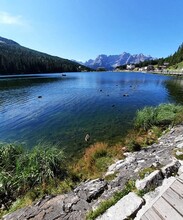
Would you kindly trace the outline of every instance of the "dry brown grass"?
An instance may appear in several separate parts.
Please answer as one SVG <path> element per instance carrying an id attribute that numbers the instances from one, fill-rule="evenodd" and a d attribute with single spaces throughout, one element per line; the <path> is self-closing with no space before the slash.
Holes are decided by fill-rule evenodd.
<path id="1" fill-rule="evenodd" d="M 84 179 L 101 177 L 102 175 L 106 170 L 109 165 L 114 162 L 115 159 L 121 159 L 123 156 L 122 145 L 118 144 L 114 146 L 110 146 L 106 143 L 97 142 L 86 149 L 85 150 L 83 155 L 81 159 L 75 164 L 74 168 L 74 172 L 78 174 Z"/>

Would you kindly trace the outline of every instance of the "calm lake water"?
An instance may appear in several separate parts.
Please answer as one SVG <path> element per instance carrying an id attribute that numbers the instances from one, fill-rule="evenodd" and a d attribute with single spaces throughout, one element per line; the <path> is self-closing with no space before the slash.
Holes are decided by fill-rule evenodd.
<path id="1" fill-rule="evenodd" d="M 17 141 L 25 144 L 26 146 L 31 147 L 41 142 L 46 144 L 57 145 L 62 148 L 67 152 L 75 153 L 92 143 L 97 141 L 116 142 L 120 141 L 127 131 L 132 125 L 136 110 L 148 106 L 155 106 L 161 103 L 170 103 L 174 102 L 183 104 L 183 79 L 159 75 L 143 73 L 121 73 L 105 72 L 101 73 L 95 72 L 89 73 L 67 73 L 66 76 L 59 74 L 25 75 L 27 77 L 9 78 L 0 77 L 0 141 L 11 142 Z M 91 138 L 89 144 L 84 141 L 86 134 L 90 134 Z"/>

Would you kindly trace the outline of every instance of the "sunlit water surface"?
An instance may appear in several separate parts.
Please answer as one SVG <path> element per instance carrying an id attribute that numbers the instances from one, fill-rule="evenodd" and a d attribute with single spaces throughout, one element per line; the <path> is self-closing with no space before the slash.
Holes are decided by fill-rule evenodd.
<path id="1" fill-rule="evenodd" d="M 41 142 L 45 144 L 57 145 L 69 153 L 74 153 L 78 152 L 89 145 L 97 141 L 102 141 L 114 143 L 119 142 L 121 139 L 132 126 L 134 116 L 137 109 L 141 109 L 145 106 L 155 106 L 161 103 L 170 103 L 174 102 L 183 104 L 183 79 L 144 73 L 136 73 L 92 72 L 88 73 L 67 73 L 65 77 L 61 74 L 52 74 L 30 75 L 8 78 L 0 77 L 0 141 L 13 142 L 17 141 L 24 144 L 30 148 Z M 84 141 L 86 134 L 90 134 L 90 140 L 88 144 Z"/>

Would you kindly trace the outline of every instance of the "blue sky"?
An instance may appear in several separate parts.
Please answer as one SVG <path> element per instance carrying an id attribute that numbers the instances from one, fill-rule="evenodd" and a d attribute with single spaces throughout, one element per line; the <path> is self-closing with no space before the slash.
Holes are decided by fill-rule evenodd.
<path id="1" fill-rule="evenodd" d="M 89 0 L 4 0 L 0 0 L 0 36 L 15 40 L 22 45 L 40 51 L 65 58 L 85 61 L 90 58 L 94 58 L 100 54 L 120 54 L 124 52 L 129 52 L 133 54 L 142 53 L 156 57 L 164 57 L 174 52 L 183 41 L 183 0 Z"/>

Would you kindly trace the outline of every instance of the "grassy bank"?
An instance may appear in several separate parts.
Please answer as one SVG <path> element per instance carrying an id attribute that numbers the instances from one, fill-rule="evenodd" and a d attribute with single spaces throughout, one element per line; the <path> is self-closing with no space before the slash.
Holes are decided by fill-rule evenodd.
<path id="1" fill-rule="evenodd" d="M 134 128 L 128 132 L 128 134 L 125 139 L 115 146 L 111 146 L 105 143 L 97 143 L 91 146 L 85 150 L 83 155 L 74 165 L 73 171 L 80 174 L 80 178 L 84 179 L 101 177 L 105 173 L 108 166 L 116 160 L 124 158 L 123 153 L 127 151 L 137 151 L 153 143 L 155 143 L 165 129 L 166 130 L 169 126 L 173 126 L 182 122 L 183 120 L 183 106 L 171 104 L 163 104 L 156 107 L 146 107 L 143 109 L 137 111 L 134 121 Z"/>
<path id="2" fill-rule="evenodd" d="M 72 164 L 68 164 L 62 150 L 52 146 L 37 146 L 30 151 L 26 151 L 23 147 L 15 145 L 4 145 L 0 146 L 0 201 L 5 211 L 1 211 L 1 215 L 5 214 L 8 211 L 12 211 L 30 204 L 37 199 L 38 199 L 47 194 L 55 194 L 64 193 L 70 190 L 80 181 L 92 178 L 102 177 L 106 171 L 108 166 L 114 162 L 115 160 L 124 158 L 123 153 L 127 151 L 135 151 L 145 147 L 157 141 L 158 137 L 171 125 L 172 126 L 181 123 L 183 120 L 183 106 L 170 104 L 163 104 L 157 107 L 145 107 L 144 109 L 137 111 L 134 121 L 134 129 L 130 131 L 124 140 L 114 146 L 104 143 L 96 143 L 85 150 L 79 159 Z M 104 204 L 104 207 L 114 203 L 117 199 L 112 199 L 108 205 Z"/>
<path id="3" fill-rule="evenodd" d="M 30 204 L 37 199 L 45 195 L 49 194 L 53 194 L 64 193 L 70 190 L 74 183 L 74 176 L 72 176 L 72 172 L 69 171 L 66 165 L 66 161 L 62 150 L 56 148 L 52 146 L 37 146 L 30 151 L 25 150 L 22 146 L 19 146 L 11 144 L 8 144 L 0 146 L 0 205 L 6 211 L 1 211 L 3 215 L 8 210 L 13 211 L 26 205 Z"/>

